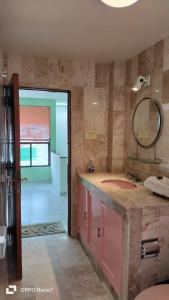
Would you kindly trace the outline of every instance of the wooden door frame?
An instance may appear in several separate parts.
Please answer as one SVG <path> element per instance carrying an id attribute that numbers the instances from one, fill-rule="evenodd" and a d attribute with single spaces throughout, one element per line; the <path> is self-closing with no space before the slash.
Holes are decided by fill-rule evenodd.
<path id="1" fill-rule="evenodd" d="M 44 91 L 51 92 L 67 93 L 68 97 L 67 115 L 68 133 L 68 172 L 67 176 L 68 192 L 68 234 L 71 238 L 71 215 L 72 217 L 71 208 L 71 90 L 65 90 L 49 88 L 28 87 L 24 86 L 19 86 L 19 90 L 25 90 Z"/>
<path id="2" fill-rule="evenodd" d="M 8 83 L 3 85 L 4 92 L 3 90 L 4 105 L 9 108 L 11 108 L 11 126 L 13 126 L 13 134 L 12 138 L 14 139 L 13 146 L 13 154 L 14 156 L 11 165 L 11 160 L 9 157 L 9 152 L 7 155 L 6 167 L 6 171 L 13 169 L 13 174 L 6 178 L 8 185 L 13 184 L 12 196 L 13 194 L 13 208 L 11 213 L 13 213 L 12 224 L 8 224 L 10 227 L 7 234 L 10 234 L 10 242 L 7 241 L 7 255 L 8 280 L 22 280 L 22 253 L 21 230 L 21 212 L 20 179 L 20 146 L 19 148 L 20 140 L 20 128 L 19 121 L 20 123 L 19 112 L 19 77 L 17 73 L 13 73 Z M 8 113 L 6 110 L 6 121 L 8 118 Z M 6 130 L 9 130 L 8 125 Z M 8 139 L 8 133 L 7 134 L 7 141 Z"/>
<path id="3" fill-rule="evenodd" d="M 16 221 L 17 219 L 16 226 L 16 247 L 17 255 L 20 259 L 20 262 L 17 258 L 17 272 L 16 277 L 17 275 L 17 280 L 21 280 L 22 278 L 22 252 L 21 231 L 21 188 L 20 183 L 21 185 L 20 168 L 20 147 L 18 148 L 19 143 L 20 145 L 20 124 L 18 124 L 18 119 L 20 123 L 20 117 L 18 107 L 19 109 L 19 78 L 18 74 L 14 73 L 12 76 L 11 81 L 14 80 L 14 88 L 13 92 L 14 96 L 14 101 L 17 101 L 17 103 L 14 103 L 14 120 L 13 118 L 14 126 L 14 136 L 15 140 L 14 144 L 15 158 L 16 159 L 15 164 L 15 168 L 16 176 L 15 174 L 16 188 L 15 195 L 16 215 Z M 19 201 L 16 200 L 19 199 Z"/>

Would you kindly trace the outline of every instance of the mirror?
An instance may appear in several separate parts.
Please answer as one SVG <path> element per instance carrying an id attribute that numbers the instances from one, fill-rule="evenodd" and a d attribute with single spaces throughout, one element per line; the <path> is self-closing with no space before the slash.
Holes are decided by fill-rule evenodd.
<path id="1" fill-rule="evenodd" d="M 162 112 L 161 107 L 158 101 L 154 99 L 149 97 L 144 97 L 136 106 L 135 111 L 133 116 L 133 120 L 132 127 L 134 136 L 136 140 L 139 145 L 145 148 L 149 148 L 153 146 L 158 140 L 159 139 L 162 127 Z"/>

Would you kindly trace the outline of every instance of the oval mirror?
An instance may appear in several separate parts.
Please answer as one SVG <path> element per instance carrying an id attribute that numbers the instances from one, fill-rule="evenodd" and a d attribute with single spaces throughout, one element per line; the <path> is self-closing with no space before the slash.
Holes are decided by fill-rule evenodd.
<path id="1" fill-rule="evenodd" d="M 158 140 L 159 139 L 162 127 L 162 112 L 161 107 L 158 101 L 154 99 L 149 97 L 142 98 L 136 106 L 133 117 L 133 122 L 132 127 L 134 136 L 136 140 L 139 145 L 145 148 L 149 148 L 153 146 Z"/>

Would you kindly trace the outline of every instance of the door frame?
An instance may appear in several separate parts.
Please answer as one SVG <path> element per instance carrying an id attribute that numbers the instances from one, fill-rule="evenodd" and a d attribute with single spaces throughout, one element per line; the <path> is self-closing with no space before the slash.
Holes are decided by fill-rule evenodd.
<path id="1" fill-rule="evenodd" d="M 48 88 L 28 87 L 24 86 L 19 86 L 19 90 L 26 90 L 43 91 L 47 91 L 53 93 L 51 92 L 67 93 L 68 97 L 67 115 L 68 133 L 68 172 L 67 176 L 68 192 L 68 234 L 71 238 L 71 215 L 72 217 L 71 208 L 71 90 L 58 89 Z"/>

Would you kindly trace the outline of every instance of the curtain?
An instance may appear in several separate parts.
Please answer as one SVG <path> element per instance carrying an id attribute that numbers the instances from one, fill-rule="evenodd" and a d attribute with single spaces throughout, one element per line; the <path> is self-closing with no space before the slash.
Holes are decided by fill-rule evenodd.
<path id="1" fill-rule="evenodd" d="M 23 141 L 48 141 L 50 138 L 50 108 L 48 107 L 27 106 L 20 106 L 20 140 Z"/>

